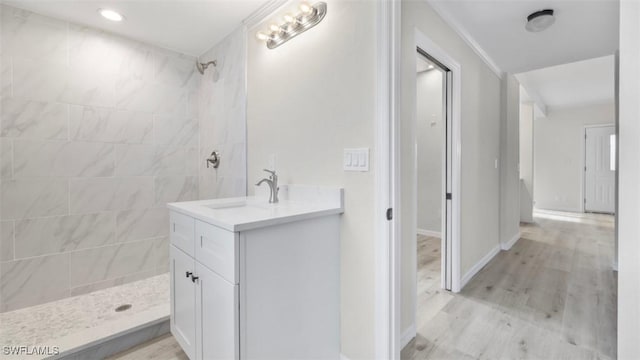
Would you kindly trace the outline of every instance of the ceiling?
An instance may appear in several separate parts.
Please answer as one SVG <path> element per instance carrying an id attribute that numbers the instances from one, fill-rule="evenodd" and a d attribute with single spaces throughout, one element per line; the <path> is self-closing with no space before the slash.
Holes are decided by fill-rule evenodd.
<path id="1" fill-rule="evenodd" d="M 173 0 L 145 0 L 129 1 L 93 0 L 4 0 L 5 4 L 29 10 L 41 14 L 105 30 L 158 46 L 194 56 L 203 54 L 239 26 L 242 21 L 267 2 L 266 0 L 201 0 L 197 1 Z M 116 23 L 105 20 L 96 12 L 100 8 L 114 9 L 126 17 L 125 21 Z"/>
<path id="2" fill-rule="evenodd" d="M 606 102 L 614 100 L 614 56 L 606 56 L 527 72 L 515 75 L 528 94 L 530 99 L 539 101 L 548 107 L 567 107 Z"/>
<path id="3" fill-rule="evenodd" d="M 436 11 L 460 32 L 472 38 L 502 72 L 517 73 L 612 54 L 618 49 L 619 0 L 453 0 L 429 0 Z M 530 33 L 525 30 L 526 17 L 532 12 L 548 8 L 555 9 L 556 23 L 546 30 L 538 33 Z"/>

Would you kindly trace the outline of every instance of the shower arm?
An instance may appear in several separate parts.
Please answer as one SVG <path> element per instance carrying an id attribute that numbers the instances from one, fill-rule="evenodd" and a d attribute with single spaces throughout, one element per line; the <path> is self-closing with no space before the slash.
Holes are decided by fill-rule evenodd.
<path id="1" fill-rule="evenodd" d="M 217 61 L 215 60 L 211 61 L 210 61 L 206 63 L 202 63 L 203 67 L 206 69 L 209 65 L 213 65 L 214 67 L 217 66 Z"/>
<path id="2" fill-rule="evenodd" d="M 211 65 L 213 65 L 215 68 L 217 65 L 217 60 L 213 60 L 206 63 L 202 63 L 198 61 L 196 63 L 196 67 L 201 74 L 204 74 L 204 71 Z"/>

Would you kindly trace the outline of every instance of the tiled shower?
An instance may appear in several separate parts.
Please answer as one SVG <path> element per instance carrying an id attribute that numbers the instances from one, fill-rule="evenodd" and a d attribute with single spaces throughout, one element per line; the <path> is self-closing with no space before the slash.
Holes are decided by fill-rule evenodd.
<path id="1" fill-rule="evenodd" d="M 195 68 L 195 57 L 162 49 L 103 31 L 1 5 L 0 78 L 0 312 L 10 311 L 154 276 L 168 271 L 168 202 L 245 195 L 246 187 L 245 61 L 244 30 L 238 29 L 201 58 L 218 58 L 218 67 L 200 75 Z M 214 150 L 220 151 L 222 162 L 218 169 L 206 168 L 204 159 Z"/>

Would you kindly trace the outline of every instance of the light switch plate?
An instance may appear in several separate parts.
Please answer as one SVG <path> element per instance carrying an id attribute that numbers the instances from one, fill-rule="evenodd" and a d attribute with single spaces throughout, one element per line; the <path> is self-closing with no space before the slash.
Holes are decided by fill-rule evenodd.
<path id="1" fill-rule="evenodd" d="M 350 149 L 344 149 L 343 163 L 343 167 L 345 171 L 352 171 L 365 172 L 369 171 L 369 148 L 352 148 Z"/>

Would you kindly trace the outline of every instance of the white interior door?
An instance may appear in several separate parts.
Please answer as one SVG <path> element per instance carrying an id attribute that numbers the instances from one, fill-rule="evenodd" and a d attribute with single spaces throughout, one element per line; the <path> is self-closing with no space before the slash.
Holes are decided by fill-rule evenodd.
<path id="1" fill-rule="evenodd" d="M 611 213 L 615 212 L 615 126 L 586 127 L 585 134 L 585 212 Z"/>

